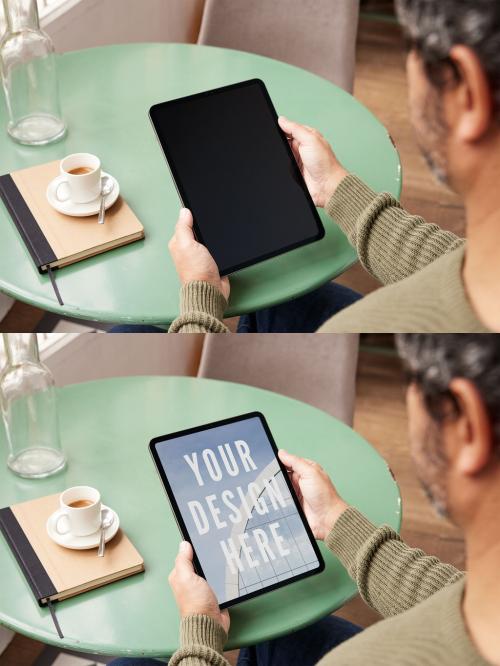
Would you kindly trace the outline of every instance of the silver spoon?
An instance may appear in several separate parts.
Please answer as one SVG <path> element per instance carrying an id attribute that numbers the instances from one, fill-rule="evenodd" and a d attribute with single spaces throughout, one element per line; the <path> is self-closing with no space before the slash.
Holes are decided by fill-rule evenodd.
<path id="1" fill-rule="evenodd" d="M 98 218 L 98 224 L 104 224 L 105 218 L 105 199 L 108 194 L 110 194 L 113 189 L 114 185 L 113 181 L 109 176 L 104 176 L 101 180 L 101 200 L 99 213 Z"/>
<path id="2" fill-rule="evenodd" d="M 105 545 L 105 532 L 108 527 L 110 527 L 114 520 L 114 516 L 112 512 L 108 509 L 103 509 L 101 512 L 101 529 L 99 546 L 97 555 L 100 557 L 104 557 Z"/>

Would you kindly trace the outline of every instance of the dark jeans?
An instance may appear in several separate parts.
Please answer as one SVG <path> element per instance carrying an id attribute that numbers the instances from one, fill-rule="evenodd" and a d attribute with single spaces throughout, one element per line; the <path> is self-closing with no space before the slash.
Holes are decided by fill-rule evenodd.
<path id="1" fill-rule="evenodd" d="M 329 616 L 310 626 L 277 639 L 260 644 L 256 646 L 241 649 L 237 664 L 241 666 L 313 666 L 327 653 L 341 643 L 360 632 L 362 628 L 336 616 Z M 131 659 L 125 658 L 111 661 L 111 666 L 160 666 L 160 662 L 147 659 Z"/>
<path id="2" fill-rule="evenodd" d="M 325 285 L 320 288 L 301 297 L 274 307 L 264 309 L 249 315 L 243 315 L 240 319 L 238 327 L 238 333 L 307 333 L 314 332 L 324 323 L 336 313 L 360 299 L 362 296 L 356 292 L 344 286 L 332 282 Z M 115 333 L 156 333 L 163 332 L 165 330 L 152 326 L 117 325 L 108 332 Z"/>
<path id="3" fill-rule="evenodd" d="M 239 666 L 313 666 L 326 654 L 343 642 L 360 632 L 362 628 L 336 616 L 329 616 L 308 627 L 283 637 L 247 648 L 243 648 L 240 652 L 237 664 Z"/>
<path id="4" fill-rule="evenodd" d="M 349 288 L 339 284 L 331 282 L 316 290 L 294 300 L 241 317 L 238 326 L 238 333 L 311 333 L 317 331 L 319 327 L 335 314 L 362 298 L 362 296 Z"/>

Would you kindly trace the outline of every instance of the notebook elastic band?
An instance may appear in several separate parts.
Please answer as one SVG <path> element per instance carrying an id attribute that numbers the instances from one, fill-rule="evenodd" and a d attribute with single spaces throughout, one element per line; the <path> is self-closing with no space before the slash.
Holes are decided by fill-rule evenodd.
<path id="1" fill-rule="evenodd" d="M 54 291 L 58 301 L 61 306 L 65 305 L 60 294 L 56 281 L 55 276 L 50 266 L 48 266 L 47 271 Z"/>
<path id="2" fill-rule="evenodd" d="M 64 636 L 60 627 L 55 611 L 54 607 L 50 599 L 47 600 L 47 605 L 52 618 L 54 624 L 58 634 L 59 638 L 64 638 Z"/>

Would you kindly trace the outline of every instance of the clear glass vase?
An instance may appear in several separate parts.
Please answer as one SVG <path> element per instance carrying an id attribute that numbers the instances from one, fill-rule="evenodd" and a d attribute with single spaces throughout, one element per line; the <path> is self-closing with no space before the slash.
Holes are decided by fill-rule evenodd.
<path id="1" fill-rule="evenodd" d="M 65 467 L 65 458 L 60 445 L 56 396 L 53 376 L 49 369 L 40 361 L 36 334 L 3 334 L 8 363 L 0 375 L 0 400 L 8 447 L 8 467 L 18 475 L 27 478 L 43 478 L 57 472 Z"/>
<path id="2" fill-rule="evenodd" d="M 63 137 L 67 128 L 61 116 L 54 49 L 51 39 L 40 27 L 36 0 L 3 0 L 7 29 L 0 43 L 0 59 L 2 80 L 9 117 L 7 131 L 14 140 L 20 143 L 30 145 L 43 145 L 57 140 Z"/>

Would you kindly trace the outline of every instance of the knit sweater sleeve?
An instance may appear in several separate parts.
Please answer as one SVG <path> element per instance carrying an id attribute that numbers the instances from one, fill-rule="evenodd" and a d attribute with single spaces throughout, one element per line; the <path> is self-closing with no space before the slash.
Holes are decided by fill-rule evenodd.
<path id="1" fill-rule="evenodd" d="M 205 615 L 191 615 L 181 619 L 180 632 L 180 648 L 174 654 L 169 662 L 169 666 L 230 666 L 229 662 L 223 657 L 223 648 L 228 636 L 221 626 L 213 619 Z"/>
<path id="2" fill-rule="evenodd" d="M 413 274 L 431 263 L 439 257 L 460 247 L 465 241 L 451 232 L 445 231 L 436 225 L 428 223 L 421 217 L 412 215 L 403 210 L 397 200 L 388 193 L 376 194 L 356 176 L 348 175 L 341 183 L 327 205 L 326 210 L 329 215 L 342 229 L 357 252 L 360 262 L 369 273 L 385 285 L 397 282 Z"/>
<path id="3" fill-rule="evenodd" d="M 453 566 L 443 563 L 436 557 L 426 555 L 422 550 L 411 548 L 403 542 L 397 533 L 388 526 L 376 527 L 361 514 L 357 509 L 349 508 L 338 519 L 326 540 L 327 546 L 341 561 L 357 584 L 360 594 L 367 603 L 384 617 L 395 615 L 407 610 L 429 597 L 442 588 L 460 579 L 464 574 Z"/>
<path id="4" fill-rule="evenodd" d="M 169 333 L 229 333 L 229 329 L 223 324 L 224 312 L 227 306 L 227 302 L 223 295 L 212 285 L 203 281 L 193 281 L 186 284 L 181 288 L 180 299 L 180 316 L 170 325 Z"/>

